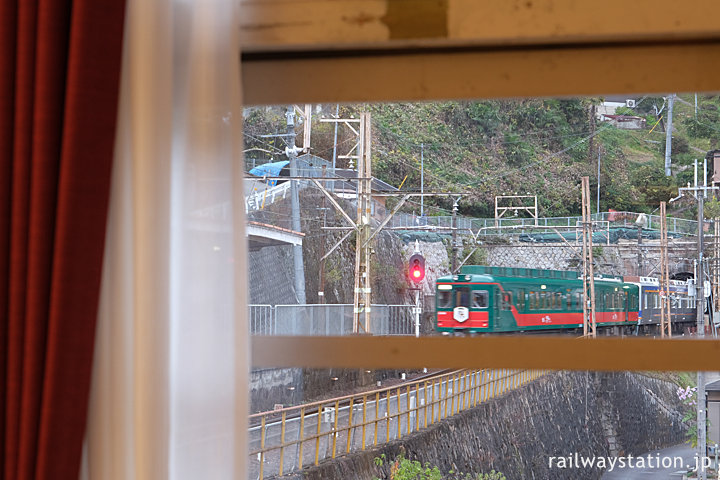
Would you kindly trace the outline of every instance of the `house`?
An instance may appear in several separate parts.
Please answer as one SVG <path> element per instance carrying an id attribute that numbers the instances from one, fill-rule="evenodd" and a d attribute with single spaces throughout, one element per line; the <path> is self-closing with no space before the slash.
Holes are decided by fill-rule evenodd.
<path id="1" fill-rule="evenodd" d="M 638 101 L 634 98 L 630 98 L 626 96 L 620 96 L 616 95 L 614 96 L 608 96 L 604 97 L 604 102 L 596 107 L 596 117 L 600 118 L 604 115 L 615 115 L 618 108 L 622 107 L 635 108 Z"/>
<path id="2" fill-rule="evenodd" d="M 600 121 L 608 122 L 620 129 L 635 130 L 645 129 L 646 121 L 643 117 L 627 115 L 604 115 L 606 114 L 600 116 Z"/>

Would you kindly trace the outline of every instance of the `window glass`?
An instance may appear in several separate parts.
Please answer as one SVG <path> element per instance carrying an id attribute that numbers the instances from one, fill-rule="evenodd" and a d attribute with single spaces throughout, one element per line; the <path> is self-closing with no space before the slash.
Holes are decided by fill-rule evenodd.
<path id="1" fill-rule="evenodd" d="M 437 299 L 438 308 L 452 308 L 452 291 L 439 291 L 437 296 L 438 300 Z"/>
<path id="2" fill-rule="evenodd" d="M 455 307 L 462 306 L 470 309 L 470 287 L 460 287 L 455 290 L 456 295 L 455 298 Z"/>
<path id="3" fill-rule="evenodd" d="M 473 299 L 473 308 L 480 308 L 484 309 L 488 307 L 489 301 L 489 293 L 486 291 L 472 291 Z"/>

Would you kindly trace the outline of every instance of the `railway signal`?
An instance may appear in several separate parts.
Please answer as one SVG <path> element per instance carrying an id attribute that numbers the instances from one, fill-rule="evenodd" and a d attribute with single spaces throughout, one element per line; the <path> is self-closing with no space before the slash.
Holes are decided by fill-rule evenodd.
<path id="1" fill-rule="evenodd" d="M 409 264 L 409 276 L 411 280 L 415 283 L 420 283 L 424 279 L 425 275 L 425 260 L 423 255 L 419 254 L 415 254 L 410 257 L 408 264 Z"/>

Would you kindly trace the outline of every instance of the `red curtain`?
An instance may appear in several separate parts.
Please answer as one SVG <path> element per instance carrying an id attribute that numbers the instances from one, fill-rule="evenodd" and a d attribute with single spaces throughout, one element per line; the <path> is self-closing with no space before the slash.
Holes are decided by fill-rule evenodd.
<path id="1" fill-rule="evenodd" d="M 0 2 L 0 434 L 0 479 L 77 479 L 85 428 L 114 142 L 125 0 L 4 0 Z"/>

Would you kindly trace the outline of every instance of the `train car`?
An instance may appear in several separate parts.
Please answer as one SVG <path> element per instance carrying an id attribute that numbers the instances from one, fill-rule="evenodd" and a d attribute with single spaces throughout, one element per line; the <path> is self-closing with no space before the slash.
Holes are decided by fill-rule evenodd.
<path id="1" fill-rule="evenodd" d="M 489 333 L 583 329 L 583 286 L 577 272 L 517 268 L 474 266 L 463 266 L 459 275 L 439 277 L 436 282 L 436 330 L 445 333 L 460 332 Z M 599 327 L 627 327 L 628 333 L 635 332 L 638 323 L 640 286 L 634 283 L 624 282 L 621 277 L 605 276 L 595 278 L 596 306 L 596 322 Z"/>
<path id="2" fill-rule="evenodd" d="M 650 277 L 625 277 L 624 281 L 636 284 L 640 290 L 639 320 L 638 324 L 640 331 L 651 332 L 658 329 L 661 321 L 661 291 L 659 279 Z M 674 331 L 681 332 L 686 328 L 694 326 L 696 321 L 696 298 L 690 294 L 687 282 L 676 280 L 669 280 L 670 302 L 670 316 Z"/>

